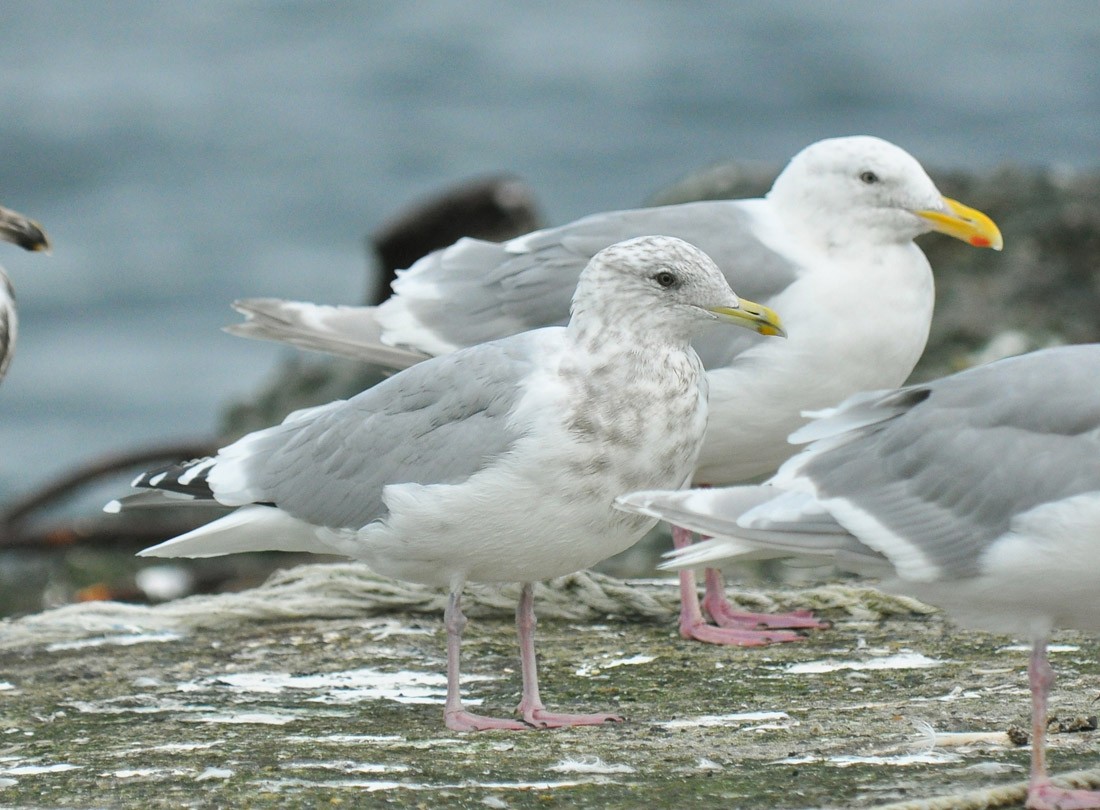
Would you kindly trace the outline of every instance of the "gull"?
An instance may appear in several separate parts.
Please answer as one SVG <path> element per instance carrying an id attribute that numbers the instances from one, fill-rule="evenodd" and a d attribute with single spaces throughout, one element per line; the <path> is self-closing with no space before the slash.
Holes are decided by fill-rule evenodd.
<path id="1" fill-rule="evenodd" d="M 29 251 L 48 252 L 50 248 L 48 239 L 40 225 L 25 216 L 7 208 L 0 207 L 0 240 L 12 243 Z M 4 377 L 13 355 L 17 334 L 17 313 L 13 288 L 7 274 L 0 267 L 0 380 Z"/>
<path id="2" fill-rule="evenodd" d="M 763 485 L 677 492 L 638 492 L 620 498 L 620 508 L 714 535 L 715 539 L 675 552 L 667 567 L 712 565 L 743 557 L 807 556 L 830 559 L 843 568 L 880 577 L 880 588 L 937 604 L 962 625 L 1028 638 L 1033 645 L 1028 668 L 1032 699 L 1032 754 L 1028 808 L 1100 808 L 1100 793 L 1057 789 L 1046 774 L 1044 746 L 1048 696 L 1054 677 L 1046 653 L 1050 633 L 1062 627 L 1100 633 L 1100 438 L 1100 344 L 1053 348 L 992 363 L 926 384 L 855 395 L 791 435 L 791 442 L 810 443 Z"/>
<path id="3" fill-rule="evenodd" d="M 889 142 L 868 135 L 821 140 L 794 156 L 764 198 L 714 201 L 601 213 L 500 243 L 465 238 L 422 259 L 398 276 L 391 299 L 377 307 L 335 307 L 259 298 L 236 302 L 247 321 L 227 328 L 236 335 L 287 342 L 303 348 L 327 351 L 394 368 L 523 330 L 564 322 L 576 279 L 592 254 L 612 243 L 649 232 L 684 238 L 712 257 L 735 289 L 783 314 L 788 340 L 769 342 L 751 334 L 709 329 L 694 341 L 711 381 L 708 437 L 693 480 L 696 485 L 729 485 L 772 473 L 792 452 L 785 437 L 803 423 L 802 411 L 825 407 L 861 390 L 895 387 L 904 383 L 924 350 L 933 313 L 934 289 L 930 264 L 912 239 L 933 230 L 978 246 L 1000 250 L 1003 240 L 995 224 L 982 213 L 943 196 L 914 157 Z M 775 627 L 817 627 L 808 613 L 778 617 L 736 612 L 726 599 L 719 572 L 709 569 L 701 607 L 693 571 L 681 572 L 680 635 L 709 643 L 750 645 L 799 638 Z M 691 534 L 678 529 L 672 534 L 676 548 L 691 544 Z M 718 626 L 705 622 L 703 607 Z"/>
<path id="4" fill-rule="evenodd" d="M 532 583 L 587 568 L 635 543 L 657 521 L 623 514 L 612 506 L 615 496 L 645 486 L 685 486 L 695 468 L 707 418 L 707 378 L 689 340 L 700 328 L 721 320 L 770 336 L 783 333 L 775 312 L 736 297 L 716 265 L 699 250 L 676 238 L 648 235 L 597 252 L 579 278 L 568 325 L 530 331 L 424 361 L 351 398 L 291 414 L 281 425 L 249 434 L 209 458 L 145 474 L 134 485 L 241 508 L 227 516 L 142 552 L 147 557 L 200 557 L 255 550 L 288 550 L 341 554 L 362 560 L 383 576 L 448 587 L 446 726 L 459 731 L 588 725 L 621 719 L 612 714 L 562 714 L 547 711 L 540 700 L 535 657 Z M 480 716 L 464 710 L 459 693 L 459 649 L 465 620 L 459 600 L 465 581 L 523 583 L 516 614 L 523 687 L 518 720 Z"/>

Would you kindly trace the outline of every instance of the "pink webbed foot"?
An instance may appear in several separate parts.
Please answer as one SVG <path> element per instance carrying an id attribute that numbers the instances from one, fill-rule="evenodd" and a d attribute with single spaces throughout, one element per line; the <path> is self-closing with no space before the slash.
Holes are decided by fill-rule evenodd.
<path id="1" fill-rule="evenodd" d="M 467 732 L 493 730 L 504 730 L 511 731 L 530 730 L 531 726 L 515 719 L 495 718 L 479 715 L 466 711 L 462 703 L 460 692 L 460 655 L 461 637 L 467 621 L 461 609 L 460 597 L 463 583 L 460 579 L 456 579 L 452 586 L 445 615 L 445 625 L 447 632 L 447 694 L 444 710 L 445 726 L 452 731 Z"/>
<path id="2" fill-rule="evenodd" d="M 786 629 L 826 629 L 829 625 L 815 619 L 810 611 L 806 610 L 782 614 L 765 614 L 740 611 L 734 608 L 726 596 L 721 574 L 717 569 L 707 569 L 705 577 L 705 591 L 702 607 L 719 627 L 749 630 L 781 628 Z"/>
<path id="3" fill-rule="evenodd" d="M 734 610 L 726 599 L 720 573 L 714 569 L 707 569 L 706 590 L 703 604 L 719 626 L 709 624 L 704 618 L 696 587 L 694 571 L 680 570 L 679 578 L 681 601 L 679 632 L 682 638 L 718 645 L 737 646 L 762 646 L 773 643 L 800 641 L 803 637 L 788 628 L 814 629 L 824 626 L 806 612 L 778 616 L 744 613 Z M 673 545 L 678 549 L 692 545 L 692 532 L 678 527 L 673 527 Z"/>
<path id="4" fill-rule="evenodd" d="M 685 639 L 726 646 L 762 646 L 773 643 L 798 641 L 803 637 L 788 630 L 759 630 L 751 628 L 735 627 L 728 628 L 715 626 L 707 623 L 704 619 L 695 584 L 694 571 L 682 570 L 679 575 L 681 598 L 679 633 Z M 685 531 L 676 529 L 674 535 L 678 532 Z"/>
<path id="5" fill-rule="evenodd" d="M 740 611 L 734 608 L 725 596 L 708 591 L 702 603 L 703 608 L 719 627 L 751 630 L 768 629 L 828 629 L 829 623 L 817 620 L 809 609 L 779 614 L 768 614 Z"/>
<path id="6" fill-rule="evenodd" d="M 619 715 L 608 713 L 576 714 L 549 712 L 542 707 L 523 711 L 524 720 L 534 727 L 544 729 L 583 726 L 601 725 L 610 722 L 623 722 L 624 718 Z"/>
<path id="7" fill-rule="evenodd" d="M 1085 810 L 1089 808 L 1100 808 L 1100 792 L 1086 790 L 1057 788 L 1049 780 L 1045 779 L 1030 785 L 1026 805 L 1029 810 Z"/>
<path id="8" fill-rule="evenodd" d="M 765 630 L 730 628 L 711 625 L 701 619 L 694 621 L 682 617 L 679 630 L 681 637 L 710 644 L 733 646 L 763 646 L 774 643 L 801 641 L 803 636 L 788 630 Z"/>
<path id="9" fill-rule="evenodd" d="M 531 583 L 525 583 L 521 591 L 516 613 L 517 632 L 519 640 L 523 686 L 522 696 L 517 711 L 531 727 L 542 729 L 581 726 L 599 725 L 609 722 L 621 722 L 623 717 L 610 713 L 580 714 L 556 713 L 547 711 L 540 697 L 534 641 L 536 621 L 533 609 L 533 589 Z"/>
<path id="10" fill-rule="evenodd" d="M 494 730 L 506 730 L 510 731 L 531 730 L 532 726 L 518 720 L 503 718 L 495 718 L 479 715 L 462 710 L 445 712 L 445 725 L 449 730 L 464 732 Z"/>

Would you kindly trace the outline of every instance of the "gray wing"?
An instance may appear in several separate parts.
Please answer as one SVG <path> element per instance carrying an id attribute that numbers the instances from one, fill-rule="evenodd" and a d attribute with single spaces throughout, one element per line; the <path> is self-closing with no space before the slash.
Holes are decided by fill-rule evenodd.
<path id="1" fill-rule="evenodd" d="M 865 416 L 872 403 L 857 399 L 855 405 L 864 410 L 850 436 L 837 435 L 813 445 L 785 465 L 774 479 L 781 487 L 798 478 L 810 480 L 819 500 L 842 499 L 828 509 L 862 540 L 890 558 L 902 577 L 925 580 L 969 576 L 979 572 L 982 551 L 1009 530 L 1014 519 L 1036 506 L 1100 489 L 1100 400 L 1095 391 L 1100 376 L 1100 345 L 1060 347 L 1004 360 L 923 385 L 900 390 L 909 397 L 904 404 L 895 392 L 881 396 L 884 419 L 876 422 Z M 852 521 L 871 516 L 887 531 L 857 530 Z M 842 419 L 846 411 L 842 406 L 828 418 Z"/>
<path id="2" fill-rule="evenodd" d="M 402 308 L 418 331 L 429 331 L 437 344 L 468 346 L 529 329 L 567 322 L 571 298 L 579 275 L 593 254 L 621 240 L 651 234 L 677 236 L 699 247 L 716 262 L 737 294 L 764 304 L 788 286 L 800 272 L 799 266 L 758 239 L 762 200 L 747 201 L 710 201 L 596 214 L 556 228 L 541 230 L 501 244 L 466 239 L 424 258 L 394 283 L 395 297 L 381 307 L 386 312 Z M 417 345 L 413 333 L 386 333 L 396 342 L 435 352 L 429 345 Z M 722 330 L 728 347 L 731 330 Z"/>
<path id="3" fill-rule="evenodd" d="M 462 482 L 500 457 L 521 435 L 507 418 L 523 393 L 522 382 L 532 371 L 539 349 L 548 349 L 544 332 L 498 341 L 420 363 L 346 401 L 292 415 L 283 425 L 254 435 L 241 473 L 262 502 L 270 502 L 298 519 L 333 528 L 358 528 L 385 516 L 381 489 L 395 483 L 450 484 Z"/>

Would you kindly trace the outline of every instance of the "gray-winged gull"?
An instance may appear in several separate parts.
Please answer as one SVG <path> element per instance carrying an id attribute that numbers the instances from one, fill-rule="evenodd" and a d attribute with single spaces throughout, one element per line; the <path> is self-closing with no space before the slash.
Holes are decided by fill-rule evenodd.
<path id="1" fill-rule="evenodd" d="M 707 379 L 689 340 L 703 325 L 725 320 L 765 334 L 782 334 L 775 312 L 737 298 L 714 263 L 697 249 L 676 238 L 653 236 L 630 240 L 597 253 L 580 277 L 568 326 L 530 331 L 422 362 L 351 399 L 292 413 L 281 425 L 247 435 L 210 458 L 140 476 L 134 486 L 158 488 L 242 508 L 201 528 L 142 552 L 151 556 L 207 556 L 266 549 L 337 553 L 364 560 L 382 575 L 451 588 L 446 617 L 448 661 L 447 726 L 458 731 L 595 724 L 618 718 L 608 714 L 580 715 L 548 713 L 539 699 L 533 637 L 532 582 L 581 570 L 630 546 L 656 523 L 613 509 L 614 496 L 641 487 L 686 485 L 698 459 L 707 417 Z M 459 597 L 466 581 L 524 583 L 517 611 L 523 687 L 519 721 L 476 716 L 463 710 L 459 692 L 459 643 L 464 623 Z"/>
<path id="2" fill-rule="evenodd" d="M 670 567 L 712 564 L 739 557 L 804 555 L 831 558 L 844 568 L 881 577 L 881 588 L 938 604 L 963 625 L 1030 638 L 1033 645 L 1029 668 L 1032 697 L 1032 763 L 1028 808 L 1100 808 L 1100 793 L 1059 790 L 1046 777 L 1044 754 L 1047 696 L 1054 677 L 1045 653 L 1049 635 L 1058 627 L 1100 632 L 1100 392 L 1100 344 L 1044 350 L 982 366 L 926 384 L 854 396 L 793 434 L 792 442 L 813 442 L 762 486 L 629 494 L 619 500 L 622 508 L 726 539 L 714 539 L 674 553 Z"/>
<path id="3" fill-rule="evenodd" d="M 263 299 L 237 302 L 248 321 L 228 328 L 233 334 L 277 340 L 395 367 L 526 329 L 564 322 L 575 281 L 590 256 L 611 243 L 647 233 L 662 233 L 686 239 L 713 258 L 736 290 L 781 312 L 790 335 L 785 343 L 711 329 L 694 343 L 710 373 L 711 407 L 708 437 L 694 481 L 698 485 L 728 485 L 773 472 L 792 452 L 785 437 L 803 423 L 802 410 L 826 407 L 857 391 L 902 385 L 923 352 L 933 311 L 933 277 L 925 256 L 912 240 L 927 231 L 939 231 L 981 247 L 1001 248 L 1001 234 L 987 216 L 943 197 L 917 161 L 902 149 L 878 138 L 861 136 L 820 140 L 793 157 L 764 199 L 712 201 L 598 214 L 498 244 L 468 238 L 429 255 L 398 276 L 393 297 L 378 307 L 336 307 Z M 707 571 L 705 608 L 721 627 L 705 624 L 692 571 L 681 572 L 681 635 L 715 643 L 750 644 L 795 638 L 794 634 L 753 628 L 818 626 L 808 614 L 773 617 L 735 612 L 726 599 L 718 572 Z M 690 533 L 675 531 L 677 548 L 691 543 Z"/>
<path id="4" fill-rule="evenodd" d="M 0 207 L 0 240 L 12 243 L 29 251 L 48 252 L 50 247 L 48 239 L 40 225 L 23 215 L 9 209 Z M 0 267 L 0 380 L 4 376 L 12 358 L 17 335 L 17 313 L 13 288 L 7 275 Z"/>

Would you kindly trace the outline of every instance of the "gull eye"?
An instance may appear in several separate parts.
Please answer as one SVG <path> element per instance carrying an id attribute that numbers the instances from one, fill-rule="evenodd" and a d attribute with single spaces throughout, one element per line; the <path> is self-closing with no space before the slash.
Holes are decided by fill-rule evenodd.
<path id="1" fill-rule="evenodd" d="M 667 271 L 662 271 L 653 276 L 653 278 L 662 288 L 669 288 L 676 284 L 677 279 L 674 273 Z"/>
<path id="2" fill-rule="evenodd" d="M 880 179 L 876 173 L 868 170 L 860 173 L 859 178 L 862 182 L 869 185 L 877 183 Z"/>

